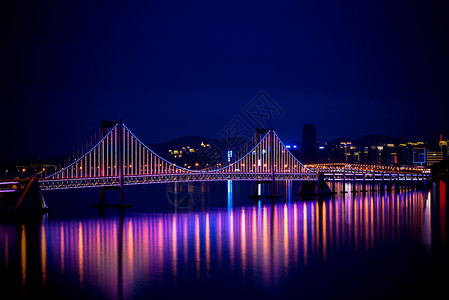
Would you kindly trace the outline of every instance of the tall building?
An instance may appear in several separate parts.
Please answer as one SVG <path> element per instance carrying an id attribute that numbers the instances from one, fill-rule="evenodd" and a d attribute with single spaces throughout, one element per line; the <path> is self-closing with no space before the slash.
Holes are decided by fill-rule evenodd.
<path id="1" fill-rule="evenodd" d="M 317 158 L 317 146 L 316 129 L 314 124 L 305 124 L 303 125 L 302 136 L 302 162 L 305 163 L 312 163 L 316 162 Z"/>

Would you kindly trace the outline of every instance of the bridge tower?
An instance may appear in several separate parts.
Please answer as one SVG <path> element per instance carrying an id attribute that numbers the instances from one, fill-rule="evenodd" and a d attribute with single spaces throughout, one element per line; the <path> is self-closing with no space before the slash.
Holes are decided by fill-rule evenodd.
<path id="1" fill-rule="evenodd" d="M 275 165 L 274 158 L 275 160 L 274 153 L 274 142 L 275 136 L 273 127 L 269 129 L 270 150 L 270 158 L 271 178 L 271 195 L 267 196 L 269 198 L 281 198 L 281 196 L 280 195 L 276 195 L 275 186 Z"/>
<path id="2" fill-rule="evenodd" d="M 269 149 L 270 160 L 269 158 L 270 164 L 270 180 L 256 180 L 254 187 L 254 195 L 250 195 L 247 197 L 257 199 L 264 197 L 258 194 L 258 189 L 259 185 L 264 184 L 271 184 L 271 194 L 266 196 L 268 198 L 281 198 L 281 195 L 276 195 L 275 182 L 275 158 L 274 154 L 275 144 L 274 145 L 275 138 L 275 134 L 273 128 L 264 129 L 266 128 L 257 128 L 255 135 L 255 144 L 259 143 L 262 139 L 262 137 L 268 134 L 268 142 L 267 144 L 270 150 Z"/>
<path id="3" fill-rule="evenodd" d="M 124 203 L 124 199 L 123 164 L 124 148 L 123 150 L 124 134 L 124 129 L 122 120 L 114 121 L 110 121 L 102 120 L 101 125 L 101 139 L 105 136 L 110 129 L 117 125 L 118 135 L 117 144 L 119 156 L 118 154 L 117 159 L 117 165 L 119 181 L 119 186 L 101 187 L 100 189 L 99 200 L 98 204 L 92 205 L 95 207 L 107 207 L 111 205 L 106 204 L 106 190 L 118 190 L 119 196 L 119 203 L 112 206 L 116 207 L 130 207 L 133 205 Z"/>

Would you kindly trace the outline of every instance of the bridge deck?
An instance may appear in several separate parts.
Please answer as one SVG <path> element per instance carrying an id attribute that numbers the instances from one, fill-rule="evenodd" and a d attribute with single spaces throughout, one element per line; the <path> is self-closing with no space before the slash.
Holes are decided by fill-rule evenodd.
<path id="1" fill-rule="evenodd" d="M 159 175 L 142 175 L 124 176 L 123 181 L 124 185 L 131 185 L 157 183 L 182 182 L 211 181 L 241 180 L 245 181 L 246 180 L 254 181 L 259 180 L 271 180 L 271 174 L 267 173 L 243 173 L 239 172 L 231 173 L 205 173 L 178 173 Z M 109 176 L 111 177 L 89 178 L 48 179 L 39 179 L 40 187 L 43 190 L 67 189 L 72 188 L 98 187 L 107 186 L 119 186 L 119 176 Z M 277 173 L 275 176 L 275 180 L 290 180 L 313 181 L 317 180 L 317 173 Z"/>
<path id="2" fill-rule="evenodd" d="M 377 166 L 338 164 L 322 164 L 318 165 L 306 165 L 312 171 L 322 173 L 324 181 L 424 181 L 431 180 L 431 172 L 427 169 L 420 169 L 408 168 L 402 169 L 397 167 Z"/>

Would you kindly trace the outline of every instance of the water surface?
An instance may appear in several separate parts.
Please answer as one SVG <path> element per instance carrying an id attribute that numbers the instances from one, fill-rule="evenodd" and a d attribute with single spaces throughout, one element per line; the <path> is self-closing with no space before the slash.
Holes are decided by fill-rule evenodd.
<path id="1" fill-rule="evenodd" d="M 98 200 L 98 189 L 49 191 L 44 194 L 51 212 L 45 215 L 11 220 L 5 218 L 0 224 L 0 269 L 2 290 L 12 293 L 11 299 L 44 297 L 64 299 L 135 299 L 192 297 L 201 298 L 302 298 L 306 299 L 327 298 L 406 298 L 418 295 L 429 297 L 444 289 L 447 278 L 447 187 L 442 183 L 425 190 L 409 190 L 377 191 L 365 193 L 338 193 L 334 196 L 301 198 L 295 195 L 298 183 L 279 183 L 277 190 L 283 197 L 273 202 L 265 197 L 259 202 L 247 197 L 254 192 L 254 186 L 248 182 L 223 182 L 219 183 L 171 184 L 156 184 L 126 188 L 126 200 L 134 206 L 130 209 L 108 208 L 101 211 L 90 206 Z M 114 191 L 109 191 L 107 197 L 110 202 L 116 202 L 118 198 Z M 259 192 L 269 194 L 268 186 Z"/>

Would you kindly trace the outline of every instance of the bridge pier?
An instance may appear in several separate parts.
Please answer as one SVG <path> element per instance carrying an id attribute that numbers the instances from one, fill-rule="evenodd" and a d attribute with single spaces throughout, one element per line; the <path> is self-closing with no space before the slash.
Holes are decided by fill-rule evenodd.
<path id="1" fill-rule="evenodd" d="M 101 187 L 100 190 L 99 200 L 98 204 L 91 205 L 94 207 L 98 207 L 102 208 L 112 206 L 105 203 L 105 195 L 107 190 L 118 190 L 119 194 L 119 203 L 111 205 L 115 207 L 122 208 L 132 207 L 132 204 L 126 204 L 124 201 L 123 165 L 124 148 L 122 147 L 123 143 L 123 124 L 122 120 L 110 122 L 103 120 L 101 126 L 101 134 L 103 138 L 110 129 L 116 125 L 118 126 L 118 130 L 120 134 L 116 135 L 118 136 L 117 151 L 120 155 L 117 155 L 117 166 L 119 182 L 119 186 L 105 187 Z"/>
<path id="2" fill-rule="evenodd" d="M 342 185 L 343 183 L 342 187 L 342 191 L 339 192 L 341 193 L 347 193 L 346 188 L 346 183 L 345 185 L 346 181 L 346 178 L 344 173 L 343 172 L 342 181 Z"/>
<path id="3" fill-rule="evenodd" d="M 385 185 L 384 176 L 382 173 L 382 178 L 379 182 L 379 191 L 381 192 L 385 191 Z"/>
<path id="4" fill-rule="evenodd" d="M 369 192 L 370 190 L 373 194 L 376 190 L 376 186 L 375 186 L 376 184 L 373 178 L 373 181 L 370 182 L 370 187 Z"/>
<path id="5" fill-rule="evenodd" d="M 100 188 L 99 196 L 99 200 L 97 204 L 92 204 L 92 207 L 99 208 L 103 208 L 110 207 L 113 205 L 111 204 L 107 204 L 105 203 L 106 195 L 106 191 L 112 189 L 116 189 L 115 187 L 111 188 L 103 187 Z"/>
<path id="6" fill-rule="evenodd" d="M 357 193 L 356 183 L 355 174 L 352 182 L 352 186 L 351 193 Z"/>
<path id="7" fill-rule="evenodd" d="M 295 194 L 300 196 L 303 195 L 331 195 L 337 193 L 332 191 L 331 191 L 329 187 L 325 181 L 324 178 L 323 174 L 318 172 L 317 180 L 315 181 L 303 181 L 300 185 L 297 193 Z"/>
<path id="8" fill-rule="evenodd" d="M 390 192 L 392 191 L 392 187 L 391 178 L 389 182 L 387 182 L 386 186 L 386 190 Z"/>
<path id="9" fill-rule="evenodd" d="M 115 207 L 120 208 L 132 207 L 132 204 L 128 204 L 124 203 L 124 193 L 123 186 L 113 186 L 111 187 L 101 187 L 100 190 L 99 197 L 99 201 L 97 204 L 93 204 L 92 207 L 99 208 Z M 108 191 L 109 190 L 117 190 L 119 195 L 119 203 L 117 204 L 107 204 L 106 201 L 106 191 Z"/>
<path id="10" fill-rule="evenodd" d="M 274 179 L 271 181 L 271 194 L 266 196 L 267 198 L 274 199 L 280 198 L 283 196 L 276 194 L 275 182 Z"/>
<path id="11" fill-rule="evenodd" d="M 281 196 L 276 194 L 275 187 L 275 181 L 274 166 L 275 168 L 274 159 L 274 132 L 272 128 L 270 130 L 270 145 L 271 149 L 270 153 L 271 159 L 270 165 L 271 169 L 271 195 L 267 195 L 267 198 L 275 199 L 277 198 L 281 198 Z"/>
<path id="12" fill-rule="evenodd" d="M 343 184 L 341 193 L 347 193 L 346 188 L 346 178 L 344 174 L 343 175 L 343 180 L 342 182 Z"/>
<path id="13" fill-rule="evenodd" d="M 365 193 L 367 192 L 366 185 L 366 175 L 365 173 L 363 178 L 362 185 L 360 192 Z"/>

